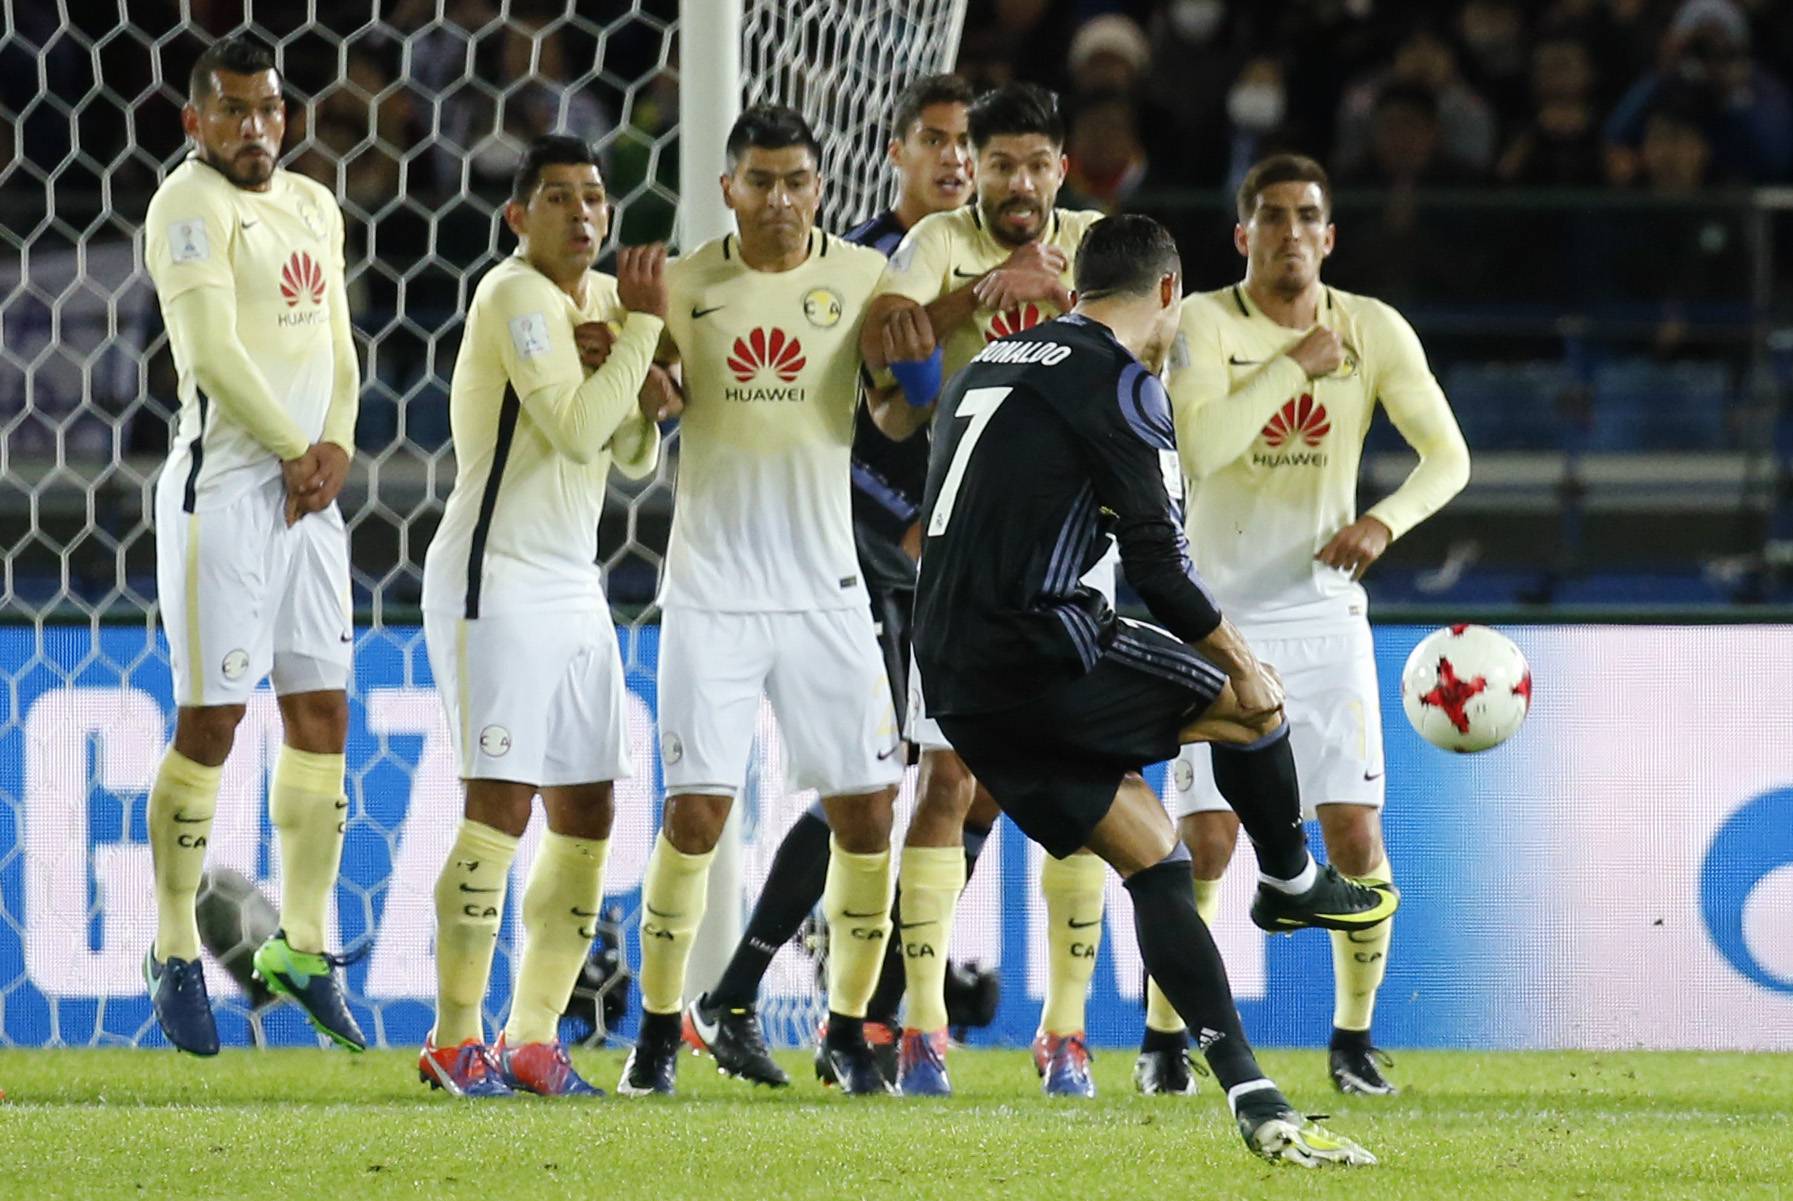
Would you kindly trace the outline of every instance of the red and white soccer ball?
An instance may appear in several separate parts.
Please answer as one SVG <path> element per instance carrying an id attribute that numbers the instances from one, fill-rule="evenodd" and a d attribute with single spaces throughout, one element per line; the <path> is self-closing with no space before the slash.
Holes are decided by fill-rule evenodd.
<path id="1" fill-rule="evenodd" d="M 1523 654 L 1511 640 L 1485 625 L 1458 624 L 1435 631 L 1416 646 L 1403 669 L 1401 685 L 1403 706 L 1411 724 L 1422 737 L 1440 748 L 1461 753 L 1483 751 L 1503 743 L 1517 731 L 1529 711 L 1532 690 L 1530 669 Z"/>

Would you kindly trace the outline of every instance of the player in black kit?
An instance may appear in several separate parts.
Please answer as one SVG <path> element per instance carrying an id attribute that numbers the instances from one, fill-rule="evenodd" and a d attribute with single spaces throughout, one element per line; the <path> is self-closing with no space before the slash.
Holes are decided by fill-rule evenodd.
<path id="1" fill-rule="evenodd" d="M 942 392 L 929 471 L 913 640 L 928 708 L 970 768 L 1019 827 L 1056 857 L 1087 847 L 1116 868 L 1133 898 L 1139 943 L 1147 969 L 1196 1035 L 1249 1148 L 1266 1158 L 1307 1164 L 1376 1162 L 1366 1150 L 1300 1116 L 1258 1066 L 1243 1033 L 1219 952 L 1196 912 L 1187 859 L 1159 800 L 1137 774 L 1145 765 L 1174 757 L 1183 742 L 1206 741 L 1236 749 L 1216 778 L 1257 849 L 1261 884 L 1251 914 L 1260 927 L 1364 928 L 1388 919 L 1399 902 L 1394 890 L 1361 886 L 1316 866 L 1306 847 L 1279 683 L 1217 609 L 1195 575 L 1167 478 L 1179 479 L 1168 397 L 1156 376 L 1176 332 L 1181 294 L 1180 261 L 1171 235 L 1150 218 L 1121 215 L 1094 225 L 1075 257 L 1076 306 L 1069 315 L 988 345 Z M 1127 578 L 1166 629 L 1118 617 L 1080 578 L 1105 550 L 1117 538 Z"/>

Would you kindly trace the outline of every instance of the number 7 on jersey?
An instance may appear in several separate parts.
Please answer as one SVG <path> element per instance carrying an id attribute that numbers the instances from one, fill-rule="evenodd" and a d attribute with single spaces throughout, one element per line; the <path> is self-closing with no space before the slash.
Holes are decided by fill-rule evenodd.
<path id="1" fill-rule="evenodd" d="M 989 387 L 968 390 L 954 413 L 954 419 L 969 418 L 969 425 L 957 444 L 930 521 L 927 533 L 931 537 L 940 535 L 947 529 L 956 497 L 961 485 L 970 455 L 998 408 L 1012 391 L 1012 387 Z"/>

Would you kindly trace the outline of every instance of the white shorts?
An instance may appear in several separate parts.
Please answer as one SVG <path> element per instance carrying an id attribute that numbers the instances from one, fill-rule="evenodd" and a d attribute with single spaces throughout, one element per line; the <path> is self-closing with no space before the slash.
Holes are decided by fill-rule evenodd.
<path id="1" fill-rule="evenodd" d="M 1292 749 L 1296 761 L 1304 816 L 1312 820 L 1319 804 L 1351 804 L 1381 808 L 1384 802 L 1385 778 L 1377 678 L 1372 638 L 1367 622 L 1359 628 L 1322 636 L 1279 639 L 1246 638 L 1257 657 L 1275 668 L 1284 683 Z M 1187 745 L 1172 766 L 1172 810 L 1176 816 L 1230 809 L 1214 785 L 1208 745 Z"/>
<path id="2" fill-rule="evenodd" d="M 634 770 L 628 747 L 626 683 L 613 622 L 608 612 L 556 611 L 488 615 L 469 621 L 452 612 L 425 612 L 425 635 L 432 673 L 449 721 L 459 775 L 464 779 L 497 779 L 544 787 L 595 783 L 631 777 Z"/>
<path id="3" fill-rule="evenodd" d="M 163 475 L 155 497 L 158 607 L 169 645 L 176 705 L 187 707 L 244 704 L 264 677 L 270 677 L 277 695 L 346 689 L 354 644 L 347 534 L 340 511 L 334 504 L 287 527 L 284 521 L 285 488 L 278 478 L 223 507 L 184 512 L 182 482 Z"/>
<path id="4" fill-rule="evenodd" d="M 782 735 L 789 786 L 794 790 L 815 789 L 824 797 L 865 793 L 899 783 L 903 772 L 902 749 L 882 654 L 866 607 L 808 612 L 726 612 L 682 607 L 666 608 L 662 620 L 658 679 L 662 764 L 666 792 L 734 796 L 742 786 L 754 738 L 762 692 L 770 701 Z"/>

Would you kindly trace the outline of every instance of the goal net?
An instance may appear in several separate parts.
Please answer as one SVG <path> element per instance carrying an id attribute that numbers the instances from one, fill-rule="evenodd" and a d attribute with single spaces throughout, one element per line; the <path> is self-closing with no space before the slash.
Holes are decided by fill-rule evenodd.
<path id="1" fill-rule="evenodd" d="M 174 406 L 174 373 L 142 258 L 141 221 L 155 185 L 185 152 L 178 120 L 187 71 L 207 39 L 231 31 L 205 14 L 235 7 L 117 4 L 9 6 L 0 34 L 0 792 L 0 1046 L 158 1042 L 139 972 L 154 927 L 146 791 L 173 723 L 166 649 L 156 630 L 150 497 Z M 348 970 L 352 996 L 368 1034 L 389 1045 L 416 1045 L 428 1027 L 434 989 L 432 884 L 455 828 L 460 796 L 417 620 L 422 560 L 455 473 L 447 419 L 448 378 L 474 283 L 512 244 L 499 218 L 509 175 L 530 136 L 565 129 L 598 143 L 622 242 L 669 237 L 676 211 L 681 39 L 704 36 L 705 19 L 683 24 L 676 0 L 408 0 L 330 5 L 244 0 L 247 27 L 273 47 L 290 97 L 285 164 L 333 187 L 347 216 L 350 296 L 365 374 L 355 473 L 341 503 L 351 529 L 358 639 L 348 755 L 351 814 L 333 936 L 368 953 Z M 792 102 L 819 127 L 832 186 L 827 224 L 841 230 L 892 199 L 882 148 L 890 100 L 908 80 L 951 63 L 965 0 L 748 0 L 741 20 L 741 99 Z M 658 634 L 652 600 L 670 519 L 677 431 L 657 476 L 640 484 L 613 482 L 600 550 L 628 664 L 635 780 L 618 783 L 617 825 L 606 885 L 624 960 L 637 963 L 635 906 L 660 802 L 654 680 Z M 209 858 L 222 896 L 245 880 L 264 898 L 279 895 L 265 791 L 281 733 L 273 697 L 264 690 L 251 703 L 226 770 Z M 779 838 L 812 798 L 786 792 L 776 726 L 767 710 L 743 795 L 743 891 L 755 893 Z M 811 964 L 793 949 L 781 955 L 767 981 L 769 1033 L 777 1042 L 809 1039 L 819 1013 Z M 264 1025 L 219 963 L 208 964 L 224 1040 L 311 1041 L 291 1007 L 268 1010 Z M 508 1007 L 520 888 L 514 886 L 488 1001 L 495 1022 Z M 527 872 L 534 839 L 520 851 L 514 882 Z"/>

